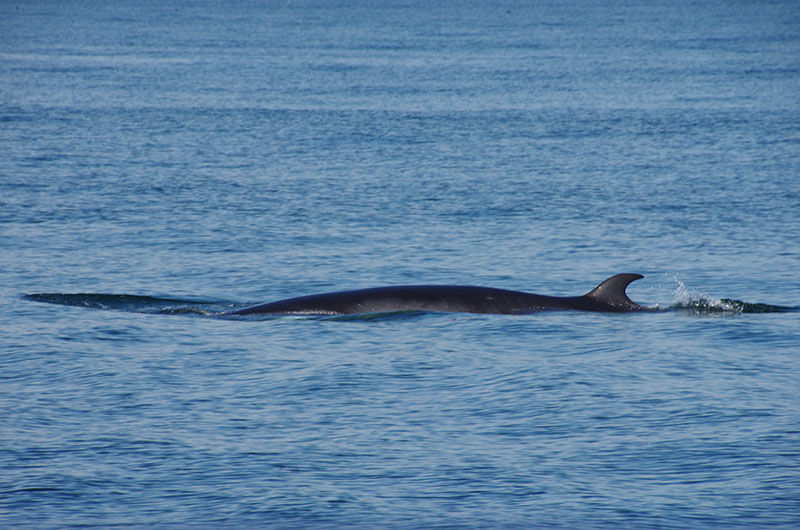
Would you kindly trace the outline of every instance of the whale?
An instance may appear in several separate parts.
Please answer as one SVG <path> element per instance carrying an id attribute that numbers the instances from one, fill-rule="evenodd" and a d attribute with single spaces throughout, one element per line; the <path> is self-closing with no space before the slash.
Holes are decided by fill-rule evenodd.
<path id="1" fill-rule="evenodd" d="M 550 310 L 573 310 L 617 313 L 643 311 L 649 309 L 630 300 L 625 291 L 630 282 L 643 278 L 640 274 L 624 273 L 611 276 L 584 295 L 567 297 L 549 296 L 517 291 L 486 287 L 459 285 L 405 285 L 369 288 L 309 295 L 280 300 L 253 306 L 227 313 L 229 315 L 249 315 L 264 314 L 287 315 L 337 315 L 416 311 L 435 312 L 521 315 Z"/>

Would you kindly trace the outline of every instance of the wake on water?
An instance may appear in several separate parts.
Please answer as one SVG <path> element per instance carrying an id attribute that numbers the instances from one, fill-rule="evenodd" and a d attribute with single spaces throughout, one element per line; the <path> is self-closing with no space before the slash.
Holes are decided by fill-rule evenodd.
<path id="1" fill-rule="evenodd" d="M 331 320 L 362 320 L 366 321 L 381 320 L 388 318 L 407 318 L 432 313 L 424 311 L 405 311 L 347 315 L 281 315 L 269 314 L 238 316 L 229 313 L 253 304 L 239 302 L 177 299 L 125 294 L 82 293 L 36 293 L 23 295 L 22 299 L 36 302 L 101 310 L 107 310 L 137 313 L 196 316 L 242 320 L 272 320 L 278 318 L 322 319 Z M 712 315 L 791 312 L 800 311 L 800 306 L 781 306 L 762 303 L 753 303 L 727 298 L 716 299 L 704 293 L 689 289 L 675 276 L 676 286 L 674 290 L 672 302 L 665 306 L 657 305 L 649 309 L 657 311 L 682 311 L 700 315 L 706 314 Z"/>

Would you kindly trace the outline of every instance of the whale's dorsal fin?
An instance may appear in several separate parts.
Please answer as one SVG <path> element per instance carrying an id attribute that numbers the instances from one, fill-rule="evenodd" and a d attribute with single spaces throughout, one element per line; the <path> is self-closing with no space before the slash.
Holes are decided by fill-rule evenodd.
<path id="1" fill-rule="evenodd" d="M 641 309 L 641 306 L 629 299 L 626 293 L 626 289 L 629 284 L 634 281 L 643 278 L 643 275 L 632 273 L 623 273 L 608 278 L 591 291 L 584 296 L 593 299 L 598 302 L 623 310 L 630 310 Z"/>

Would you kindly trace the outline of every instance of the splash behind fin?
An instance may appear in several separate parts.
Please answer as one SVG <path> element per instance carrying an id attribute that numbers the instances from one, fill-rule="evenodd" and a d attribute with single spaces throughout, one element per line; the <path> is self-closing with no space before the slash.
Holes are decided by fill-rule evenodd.
<path id="1" fill-rule="evenodd" d="M 626 293 L 626 289 L 629 284 L 634 281 L 643 278 L 643 275 L 632 273 L 623 273 L 608 278 L 591 291 L 584 296 L 592 299 L 599 303 L 606 304 L 614 308 L 627 311 L 644 309 L 643 307 L 629 299 Z"/>

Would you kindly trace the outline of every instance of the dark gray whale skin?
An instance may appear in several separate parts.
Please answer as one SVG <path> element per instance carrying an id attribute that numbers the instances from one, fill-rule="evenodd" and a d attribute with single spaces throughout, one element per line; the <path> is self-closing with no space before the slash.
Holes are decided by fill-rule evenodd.
<path id="1" fill-rule="evenodd" d="M 519 315 L 548 310 L 570 310 L 612 312 L 622 312 L 645 311 L 649 309 L 630 300 L 625 292 L 628 284 L 644 277 L 639 274 L 618 274 L 609 278 L 585 295 L 572 297 L 555 297 L 487 287 L 440 285 L 416 285 L 383 287 L 310 295 L 287 299 L 250 307 L 228 313 L 232 315 L 271 314 L 334 315 L 408 311 L 459 312 L 471 313 Z"/>

